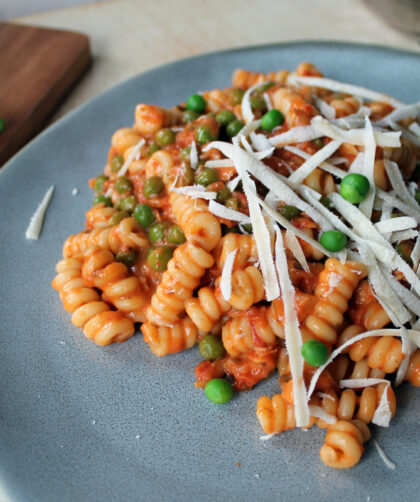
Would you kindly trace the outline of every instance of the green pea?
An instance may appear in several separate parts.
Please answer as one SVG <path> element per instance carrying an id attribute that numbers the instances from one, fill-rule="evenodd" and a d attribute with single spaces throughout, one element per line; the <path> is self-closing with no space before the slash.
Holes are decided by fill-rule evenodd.
<path id="1" fill-rule="evenodd" d="M 129 250 L 125 252 L 120 252 L 116 254 L 115 259 L 118 262 L 122 263 L 128 267 L 129 267 L 133 266 L 137 258 L 137 253 L 133 250 Z"/>
<path id="2" fill-rule="evenodd" d="M 153 223 L 156 219 L 156 218 L 150 206 L 146 204 L 140 204 L 135 207 L 133 215 L 136 220 L 145 228 L 146 228 Z"/>
<path id="3" fill-rule="evenodd" d="M 322 366 L 328 359 L 329 352 L 328 351 L 328 347 L 323 343 L 315 339 L 311 339 L 304 343 L 301 349 L 301 353 L 303 357 L 308 364 L 312 366 Z"/>
<path id="4" fill-rule="evenodd" d="M 420 203 L 420 189 L 416 189 L 415 194 L 415 199 L 419 205 Z"/>
<path id="5" fill-rule="evenodd" d="M 322 196 L 320 199 L 320 203 L 326 207 L 327 209 L 331 209 L 332 205 L 332 204 L 331 200 L 327 197 L 326 196 Z"/>
<path id="6" fill-rule="evenodd" d="M 251 234 L 253 233 L 253 229 L 252 224 L 248 223 L 243 223 L 241 226 L 243 230 L 249 234 Z"/>
<path id="7" fill-rule="evenodd" d="M 161 149 L 159 145 L 155 142 L 153 141 L 149 144 L 148 149 L 148 153 L 147 153 L 149 157 L 154 153 L 157 151 L 158 151 Z"/>
<path id="8" fill-rule="evenodd" d="M 237 88 L 234 88 L 230 89 L 229 94 L 230 105 L 233 106 L 240 104 L 241 104 L 243 98 L 244 92 L 242 89 Z"/>
<path id="9" fill-rule="evenodd" d="M 286 218 L 290 221 L 294 218 L 300 216 L 301 212 L 302 211 L 297 208 L 289 205 L 284 205 L 286 206 L 281 207 L 279 211 Z"/>
<path id="10" fill-rule="evenodd" d="M 143 192 L 143 193 L 146 198 L 150 198 L 157 195 L 162 192 L 164 188 L 164 184 L 162 178 L 158 176 L 154 176 L 147 179 L 144 185 Z"/>
<path id="11" fill-rule="evenodd" d="M 169 243 L 176 244 L 178 245 L 184 243 L 186 240 L 185 236 L 181 229 L 176 225 L 171 226 L 168 231 L 167 239 Z"/>
<path id="12" fill-rule="evenodd" d="M 101 195 L 97 195 L 93 200 L 92 204 L 93 206 L 98 204 L 100 203 L 104 203 L 106 207 L 111 207 L 113 206 L 112 202 L 110 198 L 105 196 L 106 195 L 99 194 Z"/>
<path id="13" fill-rule="evenodd" d="M 126 218 L 129 217 L 129 213 L 125 211 L 119 211 L 115 213 L 114 213 L 109 220 L 109 224 L 112 226 L 116 225 Z"/>
<path id="14" fill-rule="evenodd" d="M 241 233 L 240 229 L 238 225 L 233 225 L 235 226 L 230 227 L 224 224 L 223 223 L 221 227 L 222 231 L 222 235 L 224 236 L 230 233 Z"/>
<path id="15" fill-rule="evenodd" d="M 200 116 L 200 114 L 196 112 L 191 110 L 188 110 L 184 113 L 183 118 L 183 119 L 185 123 L 189 123 L 194 121 L 198 119 Z"/>
<path id="16" fill-rule="evenodd" d="M 185 148 L 184 148 L 179 151 L 179 159 L 184 162 L 188 162 L 190 161 L 190 157 L 191 147 L 189 146 Z"/>
<path id="17" fill-rule="evenodd" d="M 244 126 L 244 123 L 240 120 L 234 120 L 228 124 L 226 128 L 226 132 L 228 136 L 233 137 L 237 135 Z"/>
<path id="18" fill-rule="evenodd" d="M 234 197 L 230 197 L 226 200 L 225 205 L 225 206 L 231 209 L 238 211 L 240 206 L 240 203 L 238 198 Z"/>
<path id="19" fill-rule="evenodd" d="M 5 123 L 4 124 L 4 119 L 0 117 L 0 133 L 3 132 Z"/>
<path id="20" fill-rule="evenodd" d="M 201 144 L 203 144 L 207 143 L 216 139 L 216 138 L 211 132 L 207 126 L 203 125 L 202 125 L 197 128 L 196 133 L 196 137 L 197 141 Z"/>
<path id="21" fill-rule="evenodd" d="M 323 148 L 324 144 L 324 142 L 322 138 L 317 138 L 312 141 L 313 145 L 320 149 Z"/>
<path id="22" fill-rule="evenodd" d="M 262 118 L 261 121 L 261 127 L 267 131 L 271 131 L 276 127 L 284 123 L 284 116 L 279 110 L 275 109 L 272 109 L 266 113 Z"/>
<path id="23" fill-rule="evenodd" d="M 175 142 L 175 132 L 171 129 L 167 128 L 159 130 L 155 135 L 154 138 L 156 143 L 161 147 L 165 147 Z"/>
<path id="24" fill-rule="evenodd" d="M 254 92 L 258 94 L 261 94 L 267 91 L 267 90 L 275 85 L 275 83 L 271 81 L 266 81 L 268 82 L 265 82 L 258 87 L 256 88 Z"/>
<path id="25" fill-rule="evenodd" d="M 224 126 L 228 124 L 236 119 L 236 116 L 232 111 L 228 110 L 223 110 L 216 115 L 216 119 L 220 125 Z"/>
<path id="26" fill-rule="evenodd" d="M 250 97 L 250 103 L 253 110 L 258 110 L 262 111 L 266 109 L 267 105 L 265 100 L 262 96 L 258 95 L 256 95 Z"/>
<path id="27" fill-rule="evenodd" d="M 165 240 L 164 239 L 166 230 L 167 230 L 167 223 L 163 222 L 160 222 L 155 224 L 150 227 L 148 233 L 150 241 L 154 243 Z"/>
<path id="28" fill-rule="evenodd" d="M 218 175 L 217 170 L 216 170 L 212 168 L 203 168 L 198 174 L 196 178 L 197 185 L 198 184 L 206 186 L 209 185 L 218 181 Z"/>
<path id="29" fill-rule="evenodd" d="M 195 171 L 188 165 L 185 165 L 183 173 L 183 179 L 184 185 L 190 185 L 194 184 L 195 175 Z"/>
<path id="30" fill-rule="evenodd" d="M 123 165 L 124 163 L 124 159 L 122 155 L 117 155 L 113 157 L 110 163 L 111 171 L 113 173 L 115 173 L 119 171 Z"/>
<path id="31" fill-rule="evenodd" d="M 133 195 L 132 195 L 119 199 L 119 200 L 117 204 L 117 207 L 122 210 L 131 213 L 133 212 L 138 202 L 137 198 Z"/>
<path id="32" fill-rule="evenodd" d="M 217 404 L 224 404 L 232 399 L 234 394 L 233 389 L 230 383 L 226 380 L 222 378 L 216 378 L 209 381 L 205 387 L 206 397 L 211 401 Z"/>
<path id="33" fill-rule="evenodd" d="M 222 357 L 225 351 L 221 338 L 213 335 L 206 335 L 199 341 L 199 349 L 201 356 L 205 359 L 209 360 L 213 360 Z"/>
<path id="34" fill-rule="evenodd" d="M 340 251 L 345 248 L 347 243 L 347 239 L 346 235 L 342 232 L 337 230 L 332 230 L 325 232 L 321 235 L 320 242 L 323 247 L 327 250 L 332 252 L 336 252 Z"/>
<path id="35" fill-rule="evenodd" d="M 196 112 L 198 113 L 202 113 L 205 111 L 206 107 L 206 102 L 204 98 L 199 94 L 193 94 L 188 98 L 186 102 L 186 106 L 187 110 L 191 110 Z"/>
<path id="36" fill-rule="evenodd" d="M 231 191 L 226 186 L 217 192 L 217 196 L 216 198 L 217 202 L 222 203 L 226 201 L 230 196 L 231 195 Z"/>
<path id="37" fill-rule="evenodd" d="M 411 247 L 405 242 L 401 242 L 397 244 L 395 248 L 397 252 L 401 257 L 404 261 L 406 261 L 411 267 L 413 264 L 411 256 Z"/>
<path id="38" fill-rule="evenodd" d="M 343 198 L 353 204 L 357 204 L 365 199 L 369 191 L 370 187 L 370 183 L 367 177 L 361 174 L 354 173 L 346 176 L 342 179 L 340 186 L 340 193 Z"/>
<path id="39" fill-rule="evenodd" d="M 105 181 L 108 180 L 108 177 L 104 175 L 99 175 L 95 180 L 94 186 L 94 190 L 98 193 L 101 193 L 103 190 L 103 186 Z"/>
<path id="40" fill-rule="evenodd" d="M 121 176 L 116 180 L 115 185 L 115 189 L 119 194 L 123 194 L 128 192 L 132 189 L 132 185 L 129 179 Z"/>
<path id="41" fill-rule="evenodd" d="M 150 267 L 154 270 L 162 272 L 166 270 L 168 263 L 172 257 L 174 251 L 174 247 L 164 246 L 159 246 L 161 247 L 152 248 L 149 253 L 147 257 L 147 261 Z"/>

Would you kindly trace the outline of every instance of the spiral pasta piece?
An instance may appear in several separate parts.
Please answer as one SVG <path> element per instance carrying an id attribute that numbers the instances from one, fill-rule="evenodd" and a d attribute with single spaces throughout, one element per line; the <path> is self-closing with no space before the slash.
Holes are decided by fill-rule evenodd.
<path id="1" fill-rule="evenodd" d="M 381 400 L 383 394 L 385 391 L 392 417 L 396 414 L 396 399 L 395 394 L 390 385 L 384 382 L 374 386 L 364 388 L 359 395 L 352 389 L 344 389 L 339 397 L 333 390 L 320 395 L 318 404 L 324 411 L 340 420 L 351 420 L 355 418 L 367 424 L 371 422 Z M 318 419 L 316 424 L 322 428 L 329 426 L 321 419 Z"/>
<path id="2" fill-rule="evenodd" d="M 245 90 L 250 87 L 257 84 L 266 82 L 270 81 L 281 84 L 285 83 L 290 73 L 286 70 L 280 70 L 276 72 L 262 73 L 249 71 L 241 69 L 236 69 L 232 76 L 232 80 L 233 86 L 241 88 Z"/>
<path id="3" fill-rule="evenodd" d="M 356 289 L 349 310 L 349 316 L 354 323 L 363 327 L 369 330 L 381 329 L 389 323 L 390 319 L 388 315 L 373 293 L 367 280 L 362 280 Z"/>
<path id="4" fill-rule="evenodd" d="M 111 302 L 115 307 L 136 322 L 142 322 L 145 320 L 144 309 L 149 299 L 149 295 L 137 277 L 131 274 L 123 263 L 116 262 L 114 256 L 110 251 L 101 249 L 97 247 L 92 247 L 86 253 L 82 269 L 82 275 L 87 284 L 94 286 L 103 292 L 103 298 L 107 301 Z"/>
<path id="5" fill-rule="evenodd" d="M 134 217 L 128 217 L 130 218 L 125 218 L 118 224 L 113 227 L 108 233 L 108 245 L 112 252 L 116 254 L 122 251 L 126 251 L 129 249 L 136 249 L 134 250 L 143 249 L 149 247 L 149 241 L 144 230 Z"/>
<path id="6" fill-rule="evenodd" d="M 113 135 L 111 141 L 112 146 L 118 154 L 124 155 L 126 151 L 133 147 L 141 140 L 141 136 L 133 129 L 129 128 L 123 128 L 116 131 Z"/>
<path id="7" fill-rule="evenodd" d="M 258 399 L 256 412 L 258 420 L 263 430 L 267 434 L 277 434 L 296 427 L 296 423 L 294 409 L 294 405 L 285 400 L 281 394 L 276 394 L 271 399 L 267 396 L 263 396 Z"/>
<path id="8" fill-rule="evenodd" d="M 409 381 L 412 385 L 416 387 L 420 387 L 420 349 L 416 349 L 410 358 L 409 365 L 405 377 L 405 379 Z"/>
<path id="9" fill-rule="evenodd" d="M 303 183 L 314 190 L 323 195 L 327 195 L 332 192 L 336 192 L 337 191 L 335 182 L 333 176 L 319 168 L 316 168 L 304 181 Z"/>
<path id="10" fill-rule="evenodd" d="M 252 318 L 246 317 L 238 317 L 230 319 L 222 328 L 222 338 L 223 344 L 228 354 L 234 357 L 238 357 L 244 354 L 257 350 L 272 348 L 277 345 L 277 338 L 270 326 L 267 320 L 265 307 L 260 307 L 257 316 Z"/>
<path id="11" fill-rule="evenodd" d="M 148 135 L 155 134 L 158 130 L 175 125 L 182 120 L 182 113 L 177 109 L 168 109 L 153 105 L 143 104 L 137 104 L 135 111 L 135 128 L 138 133 Z"/>
<path id="12" fill-rule="evenodd" d="M 77 254 L 83 254 L 86 250 L 92 246 L 97 246 L 103 249 L 109 249 L 108 239 L 111 229 L 109 226 L 104 228 L 95 228 L 91 230 L 72 235 L 67 238 L 63 246 L 63 258 L 69 258 Z"/>
<path id="13" fill-rule="evenodd" d="M 197 328 L 191 320 L 187 318 L 185 318 L 180 321 L 171 327 L 163 326 L 156 326 L 149 322 L 145 322 L 141 327 L 145 340 L 154 354 L 158 356 L 163 356 L 174 353 L 177 353 L 185 349 L 191 348 L 196 343 L 198 336 L 198 332 Z"/>
<path id="14" fill-rule="evenodd" d="M 337 99 L 336 95 L 332 94 L 331 97 L 325 100 L 335 109 L 336 113 L 336 118 L 340 118 L 346 116 L 356 113 L 360 107 L 360 102 L 357 98 L 351 97 L 345 97 L 342 99 Z"/>
<path id="15" fill-rule="evenodd" d="M 315 295 L 319 300 L 315 306 L 314 313 L 306 317 L 302 331 L 303 335 L 305 330 L 310 331 L 304 335 L 319 340 L 328 345 L 332 345 L 336 342 L 337 338 L 336 328 L 343 323 L 343 315 L 348 306 L 348 301 L 351 297 L 358 283 L 367 273 L 367 269 L 363 264 L 356 262 L 347 262 L 341 265 L 340 261 L 334 258 L 330 258 L 326 261 L 324 270 L 320 273 L 318 283 L 315 291 Z"/>
<path id="16" fill-rule="evenodd" d="M 273 332 L 280 338 L 284 339 L 285 335 L 284 334 L 284 307 L 283 300 L 280 298 L 273 301 L 268 309 L 267 314 L 268 321 Z M 294 306 L 298 319 L 299 323 L 302 323 L 313 310 L 318 300 L 313 296 L 295 289 Z"/>
<path id="17" fill-rule="evenodd" d="M 419 148 L 406 139 L 401 137 L 401 146 L 393 149 L 387 148 L 384 149 L 384 156 L 390 160 L 396 162 L 403 173 L 406 177 L 410 177 L 414 170 L 415 169 L 417 160 L 420 155 Z"/>
<path id="18" fill-rule="evenodd" d="M 327 466 L 339 469 L 351 468 L 359 462 L 364 450 L 363 443 L 370 438 L 370 434 L 369 430 L 365 424 L 355 420 L 351 422 L 342 420 L 338 420 L 335 424 L 329 426 L 325 441 L 320 451 L 320 455 L 321 459 Z"/>
<path id="19" fill-rule="evenodd" d="M 172 184 L 173 170 L 174 162 L 172 157 L 167 151 L 163 150 L 159 150 L 154 152 L 147 161 L 145 169 L 146 179 L 154 176 L 158 176 L 162 178 L 166 186 L 168 187 Z"/>
<path id="20" fill-rule="evenodd" d="M 213 214 L 209 212 L 207 203 L 202 199 L 192 199 L 185 195 L 171 192 L 170 197 L 170 201 L 175 218 L 179 226 L 183 231 L 187 240 L 193 244 L 207 251 L 214 249 L 217 245 L 221 237 L 221 229 L 219 220 Z"/>
<path id="21" fill-rule="evenodd" d="M 271 399 L 267 396 L 263 396 L 258 399 L 256 411 L 259 422 L 264 432 L 268 434 L 278 434 L 296 427 L 296 422 L 295 418 L 294 405 L 281 394 L 276 394 Z M 315 418 L 311 417 L 309 425 L 304 428 L 310 428 L 315 422 Z"/>
<path id="22" fill-rule="evenodd" d="M 210 332 L 215 327 L 218 320 L 231 309 L 230 303 L 223 299 L 217 280 L 216 288 L 204 287 L 199 290 L 197 298 L 190 298 L 185 301 L 185 310 L 198 329 L 204 332 Z"/>
<path id="23" fill-rule="evenodd" d="M 231 108 L 230 102 L 230 98 L 229 93 L 224 90 L 218 89 L 214 89 L 210 91 L 206 91 L 201 94 L 206 101 L 207 107 L 210 112 L 216 113 L 222 110 Z"/>
<path id="24" fill-rule="evenodd" d="M 57 275 L 52 283 L 53 288 L 59 291 L 65 310 L 73 314 L 72 319 L 73 324 L 82 329 L 85 336 L 99 345 L 107 345 L 116 342 L 122 342 L 134 335 L 134 323 L 120 312 L 112 312 L 108 304 L 100 300 L 99 294 L 93 289 L 87 286 L 83 280 L 82 273 L 83 255 L 78 255 L 75 257 L 62 260 L 56 265 Z"/>
<path id="25" fill-rule="evenodd" d="M 235 268 L 243 269 L 252 262 L 256 262 L 258 258 L 256 242 L 253 236 L 249 235 L 233 233 L 229 233 L 220 240 L 220 246 L 221 250 L 220 255 L 217 259 L 217 264 L 220 269 L 222 269 L 226 259 L 229 254 L 236 250 L 235 260 L 233 266 Z"/>
<path id="26" fill-rule="evenodd" d="M 286 123 L 291 127 L 306 126 L 310 124 L 312 118 L 319 113 L 318 111 L 301 96 L 292 90 L 282 87 L 275 91 L 271 96 L 272 100 L 273 106 L 281 111 L 285 117 Z"/>
<path id="27" fill-rule="evenodd" d="M 86 230 L 101 228 L 105 228 L 113 226 L 111 222 L 111 218 L 118 210 L 114 207 L 106 207 L 103 202 L 94 206 L 86 212 Z"/>
<path id="28" fill-rule="evenodd" d="M 242 270 L 236 270 L 232 275 L 232 293 L 229 302 L 232 307 L 238 310 L 245 310 L 249 308 L 254 304 L 264 299 L 265 293 L 263 277 L 260 271 L 255 266 L 250 266 Z"/>
<path id="29" fill-rule="evenodd" d="M 180 315 L 185 311 L 185 300 L 191 298 L 193 291 L 199 284 L 205 270 L 213 265 L 214 261 L 213 257 L 204 250 L 188 242 L 186 242 L 176 249 L 172 258 L 169 262 L 166 271 L 164 272 L 160 283 L 151 299 L 151 303 L 146 312 L 147 320 L 152 323 L 159 326 L 172 325 L 180 320 Z"/>

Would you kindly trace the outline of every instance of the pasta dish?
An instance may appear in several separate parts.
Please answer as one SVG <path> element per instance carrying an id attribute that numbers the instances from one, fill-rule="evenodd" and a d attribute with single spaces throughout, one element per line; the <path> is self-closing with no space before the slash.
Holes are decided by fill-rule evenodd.
<path id="1" fill-rule="evenodd" d="M 418 229 L 420 221 L 420 146 L 419 103 L 408 105 L 379 92 L 325 78 L 316 66 L 301 62 L 293 72 L 282 70 L 265 74 L 242 70 L 234 71 L 232 87 L 198 92 L 173 109 L 145 103 L 136 105 L 133 126 L 117 130 L 112 138 L 104 173 L 88 181 L 96 195 L 86 215 L 85 229 L 66 240 L 53 284 L 74 324 L 99 346 L 125 341 L 134 335 L 136 323 L 153 353 L 163 357 L 198 345 L 202 360 L 195 368 L 196 384 L 213 403 L 229 402 L 235 391 L 249 390 L 275 373 L 280 385 L 277 395 L 259 397 L 255 414 L 268 437 L 296 427 L 308 428 L 315 424 L 327 431 L 320 453 L 323 463 L 335 468 L 348 468 L 358 463 L 370 434 L 369 423 L 387 427 L 397 408 L 393 387 L 405 380 L 420 387 L 420 239 Z"/>

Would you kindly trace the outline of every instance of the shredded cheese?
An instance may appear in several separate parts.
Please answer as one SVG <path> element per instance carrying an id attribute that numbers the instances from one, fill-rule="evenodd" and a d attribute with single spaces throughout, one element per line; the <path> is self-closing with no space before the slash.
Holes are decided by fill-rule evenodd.
<path id="1" fill-rule="evenodd" d="M 219 159 L 217 160 L 209 160 L 205 162 L 205 167 L 214 168 L 218 168 L 233 167 L 233 163 L 231 159 Z"/>
<path id="2" fill-rule="evenodd" d="M 325 101 L 317 97 L 315 97 L 315 104 L 316 106 L 323 116 L 329 120 L 334 120 L 336 117 L 336 111 L 334 107 L 329 104 Z"/>
<path id="3" fill-rule="evenodd" d="M 344 83 L 327 78 L 317 77 L 307 77 L 294 75 L 290 75 L 286 81 L 292 85 L 301 84 L 305 86 L 327 89 L 335 92 L 348 94 L 370 100 L 388 103 L 397 108 L 403 105 L 403 103 L 385 94 L 351 84 Z"/>
<path id="4" fill-rule="evenodd" d="M 390 422 L 392 415 L 388 398 L 387 393 L 388 395 L 388 390 L 390 386 L 390 382 L 389 381 L 386 388 L 383 392 L 381 398 L 373 416 L 372 421 L 373 424 L 384 427 L 389 427 Z"/>
<path id="5" fill-rule="evenodd" d="M 304 271 L 310 272 L 310 270 L 305 256 L 301 246 L 294 232 L 288 229 L 287 228 L 285 235 L 285 242 L 286 246 L 292 253 L 302 267 Z"/>
<path id="6" fill-rule="evenodd" d="M 136 159 L 138 154 L 140 153 L 141 149 L 145 143 L 146 143 L 144 139 L 142 138 L 132 149 L 126 160 L 121 168 L 118 172 L 117 177 L 120 177 L 125 175 L 129 168 L 132 162 Z"/>
<path id="7" fill-rule="evenodd" d="M 322 419 L 324 421 L 329 424 L 333 424 L 337 422 L 337 417 L 326 412 L 322 407 L 315 405 L 309 405 L 309 410 L 311 417 L 314 417 Z"/>
<path id="8" fill-rule="evenodd" d="M 54 190 L 54 186 L 51 186 L 47 191 L 44 196 L 41 202 L 38 206 L 31 218 L 27 229 L 25 235 L 26 239 L 32 240 L 36 240 L 40 237 L 41 232 L 46 211 L 50 202 Z"/>
<path id="9" fill-rule="evenodd" d="M 362 146 L 364 145 L 364 129 L 359 129 L 343 130 L 333 124 L 321 116 L 314 116 L 311 122 L 311 125 L 318 136 L 326 136 L 339 141 Z M 401 132 L 384 132 L 377 129 L 373 129 L 373 133 L 375 141 L 378 146 L 395 148 L 400 146 L 400 138 Z"/>
<path id="10" fill-rule="evenodd" d="M 375 194 L 374 165 L 375 161 L 376 145 L 373 131 L 371 123 L 368 117 L 364 120 L 366 120 L 363 139 L 364 141 L 363 174 L 370 181 L 370 187 L 365 199 L 359 204 L 359 209 L 369 220 L 371 217 Z"/>
<path id="11" fill-rule="evenodd" d="M 358 379 L 346 379 L 340 380 L 339 384 L 341 388 L 363 388 L 373 386 L 378 384 L 383 383 L 389 384 L 390 383 L 387 379 L 373 378 L 360 378 Z"/>
<path id="12" fill-rule="evenodd" d="M 246 124 L 247 124 L 253 121 L 254 117 L 250 100 L 251 95 L 254 90 L 258 88 L 261 84 L 259 83 L 247 89 L 243 96 L 241 105 L 242 115 L 243 118 Z"/>
<path id="13" fill-rule="evenodd" d="M 342 142 L 336 141 L 331 141 L 326 145 L 311 156 L 297 169 L 293 172 L 289 178 L 288 178 L 290 182 L 298 184 L 298 183 L 302 183 L 304 179 L 312 173 L 321 163 L 327 159 L 338 149 Z"/>
<path id="14" fill-rule="evenodd" d="M 283 240 L 280 230 L 276 227 L 276 242 L 275 246 L 276 254 L 276 265 L 284 307 L 284 326 L 286 347 L 289 357 L 290 368 L 293 381 L 293 390 L 296 425 L 302 427 L 309 425 L 310 419 L 310 415 L 305 386 L 303 378 L 303 358 L 301 354 L 302 340 L 300 329 L 294 302 L 295 291 L 290 280 L 286 256 L 283 245 Z"/>
<path id="15" fill-rule="evenodd" d="M 214 200 L 217 196 L 217 192 L 208 192 L 204 186 L 200 185 L 191 185 L 193 186 L 174 187 L 170 187 L 170 191 L 186 195 L 192 198 L 197 199 L 197 198 L 209 200 Z"/>
<path id="16" fill-rule="evenodd" d="M 251 223 L 250 217 L 245 214 L 227 207 L 212 200 L 209 204 L 209 211 L 217 216 L 228 220 L 235 221 L 242 223 Z"/>
<path id="17" fill-rule="evenodd" d="M 190 167 L 194 170 L 196 170 L 198 166 L 198 154 L 196 145 L 195 141 L 192 141 L 190 149 Z"/>
<path id="18" fill-rule="evenodd" d="M 374 224 L 376 230 L 382 234 L 390 232 L 394 232 L 406 230 L 418 227 L 415 219 L 411 217 L 402 217 L 391 218 L 384 220 L 382 220 Z"/>
<path id="19" fill-rule="evenodd" d="M 396 163 L 389 160 L 385 160 L 384 164 L 386 172 L 392 187 L 399 198 L 404 201 L 414 209 L 420 213 L 419 205 L 414 197 L 410 193 L 407 188 L 402 177 L 401 171 Z"/>
<path id="20" fill-rule="evenodd" d="M 320 137 L 322 135 L 316 131 L 314 127 L 310 126 L 298 126 L 278 135 L 270 137 L 269 140 L 272 145 L 277 146 L 285 145 L 293 143 L 299 143 L 313 140 Z"/>
<path id="21" fill-rule="evenodd" d="M 235 249 L 227 255 L 223 268 L 221 276 L 220 287 L 221 292 L 223 297 L 226 301 L 230 300 L 232 293 L 232 274 L 234 261 L 238 250 L 239 249 Z"/>
<path id="22" fill-rule="evenodd" d="M 386 455 L 384 451 L 375 439 L 373 439 L 373 441 L 378 452 L 385 465 L 390 469 L 393 470 L 395 470 L 396 466 L 396 464 L 391 461 Z"/>

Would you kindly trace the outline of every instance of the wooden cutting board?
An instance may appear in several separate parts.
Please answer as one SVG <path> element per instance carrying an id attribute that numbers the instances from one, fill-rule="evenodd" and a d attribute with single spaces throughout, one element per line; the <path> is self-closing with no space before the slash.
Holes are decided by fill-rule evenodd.
<path id="1" fill-rule="evenodd" d="M 91 56 L 88 37 L 79 33 L 6 23 L 0 23 L 0 116 L 4 121 L 4 130 L 0 134 L 0 166 L 45 126 L 48 120 L 66 95 L 86 71 L 91 61 Z"/>

